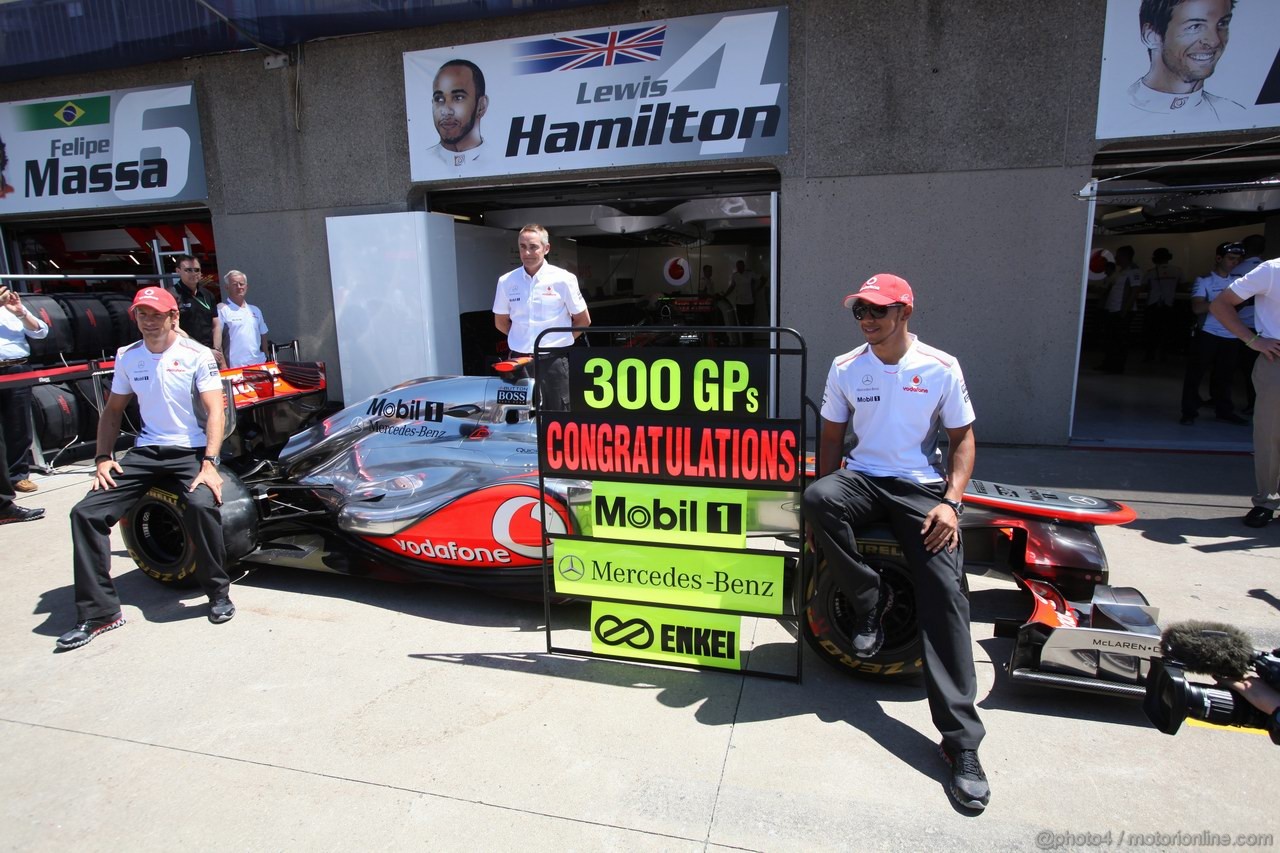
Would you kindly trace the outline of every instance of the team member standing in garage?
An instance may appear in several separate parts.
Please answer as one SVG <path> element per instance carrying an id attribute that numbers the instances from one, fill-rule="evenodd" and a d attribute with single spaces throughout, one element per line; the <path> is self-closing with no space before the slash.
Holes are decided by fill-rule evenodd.
<path id="1" fill-rule="evenodd" d="M 550 250 L 549 235 L 545 228 L 535 223 L 522 227 L 517 238 L 522 266 L 498 279 L 493 310 L 496 328 L 507 337 L 509 353 L 512 358 L 531 355 L 540 333 L 547 329 L 572 326 L 574 330 L 549 334 L 539 344 L 544 350 L 571 346 L 590 324 L 590 315 L 576 276 L 561 268 L 548 263 L 545 259 Z M 542 403 L 552 409 L 568 409 L 569 393 L 566 359 L 548 358 L 538 364 Z"/>
<path id="2" fill-rule="evenodd" d="M 226 364 L 221 349 L 221 324 L 217 310 L 218 301 L 200 286 L 202 271 L 201 263 L 193 256 L 184 254 L 177 257 L 177 266 L 179 281 L 173 289 L 179 312 L 179 331 L 213 351 L 217 364 L 221 368 L 225 368 Z"/>
<path id="3" fill-rule="evenodd" d="M 179 483 L 186 490 L 185 531 L 193 543 L 195 573 L 210 600 L 209 620 L 215 624 L 231 620 L 236 610 L 229 597 L 229 577 L 223 564 L 224 550 L 220 511 L 222 479 L 217 469 L 225 419 L 221 379 L 211 350 L 177 333 L 178 307 L 172 294 L 162 287 L 148 287 L 137 292 L 130 310 L 143 339 L 118 351 L 110 393 L 99 422 L 94 477 L 90 492 L 71 510 L 76 627 L 58 638 L 56 645 L 62 651 L 85 645 L 99 634 L 125 624 L 110 572 L 110 529 L 152 485 Z M 117 462 L 113 456 L 123 412 L 136 395 L 143 427 L 134 447 Z"/>
<path id="4" fill-rule="evenodd" d="M 990 802 L 990 788 L 976 751 L 986 732 L 974 705 L 977 687 L 959 531 L 962 501 L 975 461 L 974 412 L 959 364 L 953 356 L 920 342 L 907 330 L 915 299 L 909 283 L 894 274 L 878 274 L 845 299 L 867 343 L 834 359 L 827 378 L 821 409 L 818 479 L 804 491 L 804 516 L 854 611 L 853 650 L 860 659 L 874 657 L 884 643 L 883 619 L 892 595 L 859 551 L 854 531 L 862 524 L 881 521 L 889 523 L 910 566 L 923 645 L 924 677 L 933 722 L 943 736 L 939 751 L 952 768 L 949 792 L 961 807 L 980 810 Z M 855 442 L 841 468 L 845 434 L 851 421 Z M 938 443 L 940 429 L 947 432 L 949 448 L 945 469 Z"/>
<path id="5" fill-rule="evenodd" d="M 267 334 L 269 330 L 259 308 L 246 302 L 248 285 L 247 276 L 239 270 L 231 270 L 224 277 L 227 300 L 219 304 L 217 310 L 222 327 L 226 332 L 226 344 L 225 361 L 229 368 L 260 364 L 266 361 Z M 214 343 L 220 345 L 224 342 L 219 340 Z"/>

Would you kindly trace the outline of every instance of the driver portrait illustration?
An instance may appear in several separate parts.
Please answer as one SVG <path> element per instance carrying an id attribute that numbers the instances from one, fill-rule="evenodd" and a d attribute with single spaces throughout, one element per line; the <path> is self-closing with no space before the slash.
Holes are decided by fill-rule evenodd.
<path id="1" fill-rule="evenodd" d="M 5 144 L 2 137 L 0 139 L 0 199 L 4 198 L 11 194 L 15 191 L 13 186 L 8 183 L 6 175 L 7 171 L 8 161 Z"/>
<path id="2" fill-rule="evenodd" d="M 1206 91 L 1205 83 L 1213 74 L 1227 47 L 1236 0 L 1142 0 L 1139 12 L 1140 38 L 1148 53 L 1149 69 L 1143 76 L 1128 86 L 1127 105 L 1150 119 L 1177 122 L 1180 130 L 1189 127 L 1216 127 L 1240 117 L 1247 110 L 1241 103 Z"/>
<path id="3" fill-rule="evenodd" d="M 484 140 L 481 129 L 481 121 L 487 110 L 489 102 L 483 72 L 476 64 L 468 60 L 454 58 L 442 64 L 435 75 L 432 86 L 432 115 L 439 142 L 429 149 L 434 159 L 439 159 L 441 176 L 458 177 L 466 175 L 470 167 L 482 157 Z"/>

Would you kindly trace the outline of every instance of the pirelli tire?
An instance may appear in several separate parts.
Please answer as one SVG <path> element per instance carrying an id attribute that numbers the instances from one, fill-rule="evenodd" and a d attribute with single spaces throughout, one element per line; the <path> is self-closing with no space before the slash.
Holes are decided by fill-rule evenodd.
<path id="1" fill-rule="evenodd" d="M 121 534 L 130 556 L 145 574 L 160 583 L 182 588 L 197 587 L 195 551 L 184 516 L 187 502 L 187 492 L 176 483 L 172 486 L 154 486 L 127 512 L 121 522 Z M 230 567 L 257 547 L 258 529 L 257 511 L 250 493 L 236 475 L 224 468 L 219 468 L 223 479 L 221 512 L 225 551 L 225 564 Z"/>
<path id="2" fill-rule="evenodd" d="M 885 641 L 879 653 L 866 659 L 855 657 L 852 645 L 853 611 L 821 554 L 816 557 L 808 591 L 804 625 L 805 638 L 820 657 L 835 668 L 864 678 L 880 680 L 901 680 L 919 677 L 923 671 L 922 650 L 914 589 L 910 570 L 896 545 L 864 543 L 860 546 L 869 565 L 881 574 L 882 582 L 888 584 L 893 593 L 893 601 L 884 618 Z M 963 584 L 966 594 L 968 590 L 966 580 Z"/>

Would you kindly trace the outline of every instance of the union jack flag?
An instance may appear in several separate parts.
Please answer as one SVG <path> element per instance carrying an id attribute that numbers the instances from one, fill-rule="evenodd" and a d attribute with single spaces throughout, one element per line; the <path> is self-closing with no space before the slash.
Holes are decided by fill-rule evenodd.
<path id="1" fill-rule="evenodd" d="M 660 58 L 665 37 L 666 25 L 647 28 L 641 27 L 577 35 L 538 39 L 523 43 L 517 47 L 516 74 L 530 74 L 602 67 L 652 61 Z"/>

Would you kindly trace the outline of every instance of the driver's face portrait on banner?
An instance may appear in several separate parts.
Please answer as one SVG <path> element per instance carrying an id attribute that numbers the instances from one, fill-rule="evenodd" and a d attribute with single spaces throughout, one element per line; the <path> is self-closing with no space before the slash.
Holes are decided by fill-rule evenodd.
<path id="1" fill-rule="evenodd" d="M 1203 81 L 1212 75 L 1227 46 L 1233 9 L 1233 0 L 1181 0 L 1169 10 L 1169 18 L 1163 32 L 1158 31 L 1163 15 L 1157 15 L 1154 22 L 1143 21 L 1141 25 L 1142 41 L 1149 51 L 1151 66 L 1143 81 L 1150 89 L 1171 94 L 1182 94 L 1198 91 L 1203 85 Z M 1170 0 L 1143 0 L 1154 7 L 1167 7 Z"/>
<path id="2" fill-rule="evenodd" d="M 488 107 L 488 98 L 485 93 L 484 76 L 477 66 L 465 60 L 451 60 L 439 68 L 433 83 L 432 106 L 434 125 L 443 148 L 452 151 L 465 151 L 482 144 L 480 121 Z"/>

